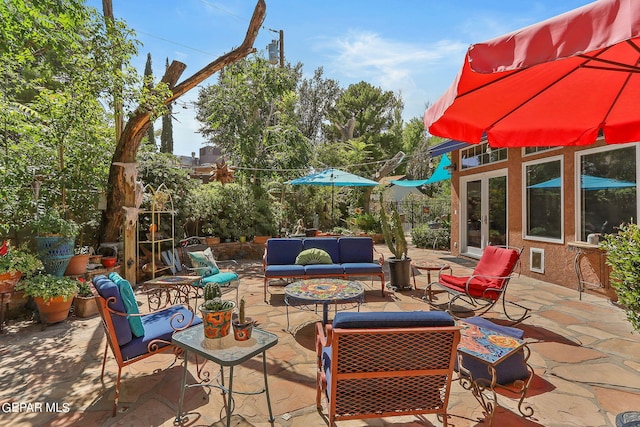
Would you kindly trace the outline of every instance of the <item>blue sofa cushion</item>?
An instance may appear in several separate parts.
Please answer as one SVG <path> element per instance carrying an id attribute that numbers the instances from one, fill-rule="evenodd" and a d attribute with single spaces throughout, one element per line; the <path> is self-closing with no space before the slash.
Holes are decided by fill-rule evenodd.
<path id="1" fill-rule="evenodd" d="M 145 333 L 143 325 L 140 316 L 137 316 L 140 312 L 139 311 L 137 302 L 131 284 L 117 273 L 115 272 L 111 272 L 108 277 L 118 286 L 126 311 L 128 315 L 127 318 L 134 336 L 139 337 L 143 336 Z M 129 316 L 133 314 L 136 316 Z"/>
<path id="2" fill-rule="evenodd" d="M 216 283 L 220 285 L 225 285 L 236 280 L 239 278 L 238 274 L 231 272 L 220 272 L 209 276 L 203 277 L 199 284 L 202 287 L 208 283 Z"/>
<path id="3" fill-rule="evenodd" d="M 513 354 L 498 364 L 496 366 L 497 383 L 502 385 L 511 383 L 517 380 L 523 380 L 529 377 L 530 373 L 524 361 L 524 351 L 522 350 Z M 463 318 L 464 322 L 495 331 L 504 335 L 520 339 L 524 338 L 524 331 L 517 328 L 499 325 L 480 317 Z M 491 380 L 491 376 L 487 365 L 468 355 L 462 353 L 462 363 L 465 368 L 470 371 L 475 380 L 480 379 Z"/>
<path id="4" fill-rule="evenodd" d="M 338 243 L 338 239 L 334 238 L 326 238 L 320 237 L 318 238 L 307 238 L 303 239 L 303 250 L 314 248 L 321 249 L 328 253 L 334 263 L 341 263 L 339 248 Z"/>
<path id="5" fill-rule="evenodd" d="M 300 277 L 304 275 L 304 266 L 300 265 L 290 264 L 292 265 L 267 265 L 265 272 L 265 277 Z"/>
<path id="6" fill-rule="evenodd" d="M 376 263 L 366 262 L 360 263 L 343 263 L 342 266 L 344 270 L 345 274 L 365 274 L 380 273 L 383 271 L 382 266 Z"/>
<path id="7" fill-rule="evenodd" d="M 308 276 L 329 275 L 341 275 L 344 273 L 343 266 L 339 264 L 313 264 L 304 266 L 304 274 Z"/>
<path id="8" fill-rule="evenodd" d="M 118 286 L 110 279 L 103 275 L 98 275 L 93 278 L 93 283 L 99 295 L 108 300 L 108 298 L 115 297 L 115 302 L 111 304 L 107 301 L 107 305 L 113 310 L 124 314 L 126 311 Z M 114 327 L 118 344 L 121 346 L 125 345 L 131 341 L 133 337 L 130 325 L 126 317 L 110 313 Z"/>
<path id="9" fill-rule="evenodd" d="M 267 242 L 267 246 L 266 259 L 267 265 L 293 265 L 297 256 L 303 249 L 302 247 L 303 243 L 301 239 L 277 238 L 279 239 L 269 239 Z"/>
<path id="10" fill-rule="evenodd" d="M 371 263 L 373 260 L 373 240 L 368 237 L 340 237 L 338 240 L 341 263 Z"/>
<path id="11" fill-rule="evenodd" d="M 157 312 L 146 314 L 141 317 L 145 331 L 145 335 L 134 339 L 125 345 L 121 345 L 121 351 L 124 361 L 150 352 L 149 351 L 148 345 L 154 340 L 159 339 L 171 342 L 171 337 L 174 332 L 174 328 L 181 328 L 187 325 L 193 320 L 192 326 L 202 323 L 202 319 L 186 308 L 182 306 L 173 306 L 167 309 Z M 176 316 L 171 323 L 170 320 L 175 314 L 180 314 L 185 317 L 180 320 L 180 316 Z M 160 344 L 159 347 L 163 347 L 169 344 Z"/>
<path id="12" fill-rule="evenodd" d="M 456 325 L 453 319 L 447 312 L 435 311 L 414 311 L 412 312 L 341 312 L 337 313 L 332 324 L 334 328 L 349 328 L 353 329 L 380 328 L 419 327 L 431 327 L 452 326 Z"/>

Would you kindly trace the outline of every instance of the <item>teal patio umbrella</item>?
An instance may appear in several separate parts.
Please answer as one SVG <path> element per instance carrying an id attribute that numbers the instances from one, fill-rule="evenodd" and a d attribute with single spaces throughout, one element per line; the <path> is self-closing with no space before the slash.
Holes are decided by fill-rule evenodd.
<path id="1" fill-rule="evenodd" d="M 390 183 L 402 187 L 417 187 L 430 184 L 441 181 L 446 180 L 451 178 L 451 174 L 447 167 L 451 165 L 451 162 L 447 155 L 443 155 L 441 160 L 433 174 L 428 179 L 418 180 L 391 180 Z"/>
<path id="2" fill-rule="evenodd" d="M 375 181 L 334 168 L 329 168 L 319 172 L 315 173 L 298 178 L 288 182 L 293 185 L 308 185 L 331 186 L 332 191 L 331 201 L 332 223 L 334 225 L 334 187 L 350 187 L 373 186 L 379 185 L 379 183 Z"/>

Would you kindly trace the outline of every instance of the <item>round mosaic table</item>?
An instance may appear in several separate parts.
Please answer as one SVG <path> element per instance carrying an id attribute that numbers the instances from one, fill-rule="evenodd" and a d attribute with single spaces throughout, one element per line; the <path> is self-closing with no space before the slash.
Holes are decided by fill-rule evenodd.
<path id="1" fill-rule="evenodd" d="M 341 303 L 355 302 L 359 304 L 364 302 L 364 288 L 359 282 L 333 278 L 319 278 L 317 279 L 307 279 L 291 283 L 285 287 L 285 302 L 287 306 L 322 304 L 323 308 L 323 325 L 326 325 L 328 321 L 328 312 L 329 304 L 336 304 Z M 287 310 L 287 319 L 288 317 L 288 308 Z"/>

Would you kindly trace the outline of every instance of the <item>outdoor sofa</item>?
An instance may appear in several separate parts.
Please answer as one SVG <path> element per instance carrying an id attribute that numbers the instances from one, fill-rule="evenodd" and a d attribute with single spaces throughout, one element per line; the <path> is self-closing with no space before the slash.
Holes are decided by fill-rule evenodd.
<path id="1" fill-rule="evenodd" d="M 339 278 L 347 278 L 351 276 L 368 276 L 379 277 L 381 281 L 381 292 L 384 297 L 385 280 L 383 271 L 384 257 L 380 253 L 378 259 L 374 258 L 374 244 L 372 238 L 368 237 L 309 237 L 307 238 L 271 238 L 267 241 L 263 258 L 264 284 L 264 300 L 266 301 L 268 282 L 272 279 L 298 279 L 334 277 Z"/>

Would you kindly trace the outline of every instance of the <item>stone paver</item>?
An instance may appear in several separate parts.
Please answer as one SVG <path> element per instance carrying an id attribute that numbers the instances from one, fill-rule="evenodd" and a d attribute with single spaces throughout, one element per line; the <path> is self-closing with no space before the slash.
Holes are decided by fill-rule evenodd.
<path id="1" fill-rule="evenodd" d="M 173 426 L 182 372 L 181 361 L 172 366 L 173 356 L 166 354 L 157 355 L 123 369 L 119 413 L 111 418 L 116 366 L 109 352 L 104 382 L 99 377 L 106 338 L 98 317 L 90 319 L 72 319 L 43 329 L 30 321 L 10 322 L 0 340 L 0 425 L 23 426 Z M 494 426 L 614 426 L 616 413 L 640 409 L 640 339 L 631 330 L 622 310 L 602 297 L 587 292 L 579 302 L 577 291 L 520 276 L 513 279 L 509 291 L 514 300 L 534 309 L 531 317 L 520 324 L 531 349 L 530 361 L 536 374 L 525 402 L 535 410 L 533 417 L 524 419 L 517 410 L 517 402 L 506 393 L 498 395 L 499 407 L 494 418 Z M 286 313 L 282 286 L 270 286 L 269 303 L 262 301 L 261 261 L 245 261 L 240 264 L 241 292 L 247 301 L 247 311 L 261 327 L 279 335 L 279 343 L 267 352 L 269 382 L 276 427 L 321 427 L 327 425 L 326 404 L 320 412 L 315 407 L 316 362 L 314 346 L 314 323 L 320 316 L 293 308 L 288 313 L 293 334 L 286 331 Z M 184 407 L 189 419 L 184 425 L 225 425 L 224 399 L 219 389 L 198 387 L 186 390 Z M 382 297 L 378 282 L 365 281 L 365 302 L 360 311 L 428 310 L 429 306 L 421 300 L 422 290 L 404 290 Z M 469 391 L 454 382 L 449 405 L 449 425 L 454 427 L 487 426 L 482 409 Z M 238 396 L 232 426 L 269 426 L 264 395 Z M 365 426 L 386 426 L 421 427 L 442 425 L 435 416 L 404 416 L 339 422 L 338 427 Z M 237 367 L 234 382 L 238 390 L 255 390 L 261 388 L 261 361 L 257 358 Z M 468 273 L 474 264 L 444 252 L 412 248 L 409 254 L 417 261 L 446 257 L 457 275 Z M 12 412 L 12 404 L 59 404 L 59 410 Z M 486 314 L 490 318 L 502 323 L 501 307 Z M 189 361 L 190 381 L 195 377 L 195 364 Z M 388 256 L 386 247 L 378 244 L 376 249 Z M 418 286 L 422 288 L 425 278 L 418 276 Z M 218 371 L 212 363 L 209 368 L 213 376 Z"/>

